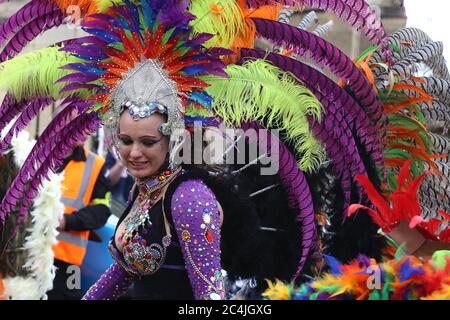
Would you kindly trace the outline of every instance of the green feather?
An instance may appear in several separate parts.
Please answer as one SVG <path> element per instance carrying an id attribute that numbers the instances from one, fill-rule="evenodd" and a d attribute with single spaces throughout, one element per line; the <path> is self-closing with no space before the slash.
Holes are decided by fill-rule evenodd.
<path id="1" fill-rule="evenodd" d="M 200 108 L 192 106 L 189 106 L 186 110 L 185 115 L 192 117 L 201 117 L 205 118 L 212 117 L 214 116 L 212 112 L 209 110 L 205 108 Z"/>
<path id="2" fill-rule="evenodd" d="M 170 29 L 166 32 L 164 34 L 162 38 L 162 43 L 163 45 L 167 44 L 167 43 L 172 35 L 176 29 L 175 27 L 174 27 Z"/>
<path id="3" fill-rule="evenodd" d="M 381 300 L 385 301 L 390 300 L 390 293 L 394 291 L 391 285 L 390 285 L 387 280 L 383 287 L 381 293 Z"/>
<path id="4" fill-rule="evenodd" d="M 376 300 L 381 300 L 380 292 L 377 290 L 373 290 L 370 294 L 368 300 L 373 300 L 378 301 Z"/>
<path id="5" fill-rule="evenodd" d="M 300 169 L 311 172 L 318 168 L 325 158 L 325 154 L 323 148 L 310 131 L 307 115 L 311 115 L 319 122 L 322 110 L 322 106 L 315 96 L 290 74 L 262 60 L 248 62 L 241 66 L 233 65 L 227 67 L 226 72 L 230 75 L 229 79 L 210 76 L 206 76 L 202 78 L 211 85 L 205 90 L 214 98 L 213 109 L 228 125 L 239 125 L 244 122 L 251 121 L 258 121 L 266 123 L 269 128 L 277 128 L 287 133 L 287 139 L 291 142 L 302 157 L 299 163 Z"/>
<path id="6" fill-rule="evenodd" d="M 406 256 L 405 246 L 404 242 L 403 244 L 399 245 L 395 254 L 395 257 L 394 257 L 396 261 L 400 261 L 404 256 Z"/>
<path id="7" fill-rule="evenodd" d="M 99 12 L 104 12 L 115 4 L 118 5 L 123 4 L 123 1 L 117 0 L 95 0 L 97 7 Z"/>
<path id="8" fill-rule="evenodd" d="M 436 264 L 436 268 L 439 270 L 445 270 L 445 269 L 447 266 L 448 260 L 450 257 L 450 251 L 448 250 L 443 250 L 441 251 L 437 251 L 432 255 L 432 259 L 435 264 Z"/>
<path id="9" fill-rule="evenodd" d="M 80 62 L 80 60 L 66 52 L 59 51 L 59 47 L 51 47 L 19 56 L 0 64 L 0 91 L 6 91 L 13 95 L 18 101 L 34 96 L 46 96 L 58 99 L 66 97 L 72 94 L 70 92 L 62 94 L 58 92 L 67 84 L 54 82 L 64 76 L 74 72 L 73 70 L 64 70 L 60 68 L 69 63 L 73 63 Z"/>
<path id="10" fill-rule="evenodd" d="M 236 0 L 192 0 L 189 9 L 190 12 L 198 18 L 190 24 L 192 25 L 194 33 L 207 33 L 217 35 L 204 44 L 207 47 L 221 47 L 230 48 L 240 33 L 245 39 L 248 35 L 245 34 L 245 26 L 246 22 L 242 11 Z M 215 4 L 221 11 L 219 14 L 215 13 L 212 8 Z"/>

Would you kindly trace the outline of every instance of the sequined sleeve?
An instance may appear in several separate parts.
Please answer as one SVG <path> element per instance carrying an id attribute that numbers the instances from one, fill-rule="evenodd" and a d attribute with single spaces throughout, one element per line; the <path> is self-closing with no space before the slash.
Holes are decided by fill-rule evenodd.
<path id="1" fill-rule="evenodd" d="M 200 180 L 189 180 L 180 184 L 173 196 L 171 202 L 172 215 L 184 258 L 190 281 L 192 285 L 195 298 L 199 300 L 208 299 L 223 299 L 225 295 L 224 290 L 221 268 L 220 253 L 220 231 L 221 221 L 217 203 L 215 196 L 209 188 Z"/>
<path id="2" fill-rule="evenodd" d="M 115 300 L 126 293 L 130 286 L 132 281 L 132 277 L 120 266 L 116 263 L 114 263 L 87 292 L 81 300 Z"/>

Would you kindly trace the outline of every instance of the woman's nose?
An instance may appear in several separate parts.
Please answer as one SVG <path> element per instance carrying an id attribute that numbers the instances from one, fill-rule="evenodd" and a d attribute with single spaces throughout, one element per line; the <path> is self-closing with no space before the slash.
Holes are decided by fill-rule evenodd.
<path id="1" fill-rule="evenodd" d="M 130 157 L 135 158 L 137 158 L 141 156 L 142 154 L 139 144 L 134 143 L 132 146 L 132 148 L 130 152 Z"/>

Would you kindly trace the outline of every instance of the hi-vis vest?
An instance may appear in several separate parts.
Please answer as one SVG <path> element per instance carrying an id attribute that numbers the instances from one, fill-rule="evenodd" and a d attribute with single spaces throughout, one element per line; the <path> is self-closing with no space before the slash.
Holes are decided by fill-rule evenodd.
<path id="1" fill-rule="evenodd" d="M 67 165 L 64 171 L 64 179 L 62 185 L 62 192 L 63 196 L 62 201 L 65 206 L 64 214 L 70 214 L 83 208 L 90 204 L 95 184 L 105 162 L 103 158 L 92 153 L 84 149 L 86 161 L 70 161 Z M 67 263 L 78 266 L 82 264 L 85 255 L 90 231 L 61 231 L 57 238 L 58 242 L 53 247 L 54 254 L 56 259 L 61 260 Z"/>

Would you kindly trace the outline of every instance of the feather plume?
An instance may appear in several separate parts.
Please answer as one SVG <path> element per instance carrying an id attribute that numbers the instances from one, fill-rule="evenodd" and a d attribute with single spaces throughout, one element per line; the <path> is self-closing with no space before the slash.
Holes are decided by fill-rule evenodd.
<path id="1" fill-rule="evenodd" d="M 371 43 L 376 44 L 381 44 L 385 42 L 387 36 L 381 20 L 374 11 L 365 1 L 359 0 L 312 0 L 290 1 L 253 0 L 247 0 L 247 4 L 251 7 L 255 7 L 270 4 L 280 4 L 288 5 L 289 2 L 293 6 L 306 6 L 315 9 L 319 9 L 333 13 L 358 30 L 362 28 Z"/>
<path id="2" fill-rule="evenodd" d="M 443 103 L 450 106 L 450 81 L 433 77 L 422 77 L 420 82 L 416 81 L 417 80 L 412 79 L 405 81 L 405 83 L 414 85 L 423 90 L 429 95 L 433 97 L 434 99 Z M 418 96 L 418 92 L 405 91 L 406 94 L 411 95 Z"/>
<path id="3" fill-rule="evenodd" d="M 340 87 L 333 81 L 319 71 L 299 61 L 273 53 L 268 54 L 260 50 L 243 49 L 241 52 L 242 57 L 240 61 L 244 61 L 250 58 L 256 58 L 268 60 L 273 64 L 284 71 L 289 72 L 302 81 L 319 99 L 322 103 L 327 105 L 329 113 L 336 113 L 338 107 L 343 107 L 345 110 L 344 114 L 346 118 L 350 116 L 355 127 L 356 134 L 363 145 L 365 150 L 372 158 L 375 163 L 381 166 L 383 165 L 383 153 L 381 143 L 379 137 L 367 116 L 362 108 L 344 89 Z"/>
<path id="4" fill-rule="evenodd" d="M 47 96 L 56 100 L 66 96 L 59 93 L 65 84 L 55 83 L 58 79 L 72 72 L 60 68 L 68 63 L 75 63 L 81 61 L 77 58 L 72 56 L 68 53 L 60 51 L 58 47 L 51 47 L 23 55 L 7 61 L 0 64 L 0 90 L 8 91 L 12 95 L 19 101 L 30 97 L 39 96 Z"/>
<path id="5" fill-rule="evenodd" d="M 331 71 L 341 78 L 345 79 L 349 88 L 357 100 L 364 108 L 369 117 L 384 137 L 386 130 L 387 119 L 384 113 L 383 106 L 381 102 L 376 95 L 371 85 L 367 79 L 346 55 L 336 47 L 324 40 L 312 34 L 300 29 L 277 22 L 260 19 L 253 19 L 260 35 L 273 41 L 278 45 L 283 47 L 290 48 L 297 54 L 302 54 L 304 50 L 309 53 L 312 59 L 320 66 L 327 65 Z"/>
<path id="6" fill-rule="evenodd" d="M 32 0 L 26 4 L 13 15 L 3 22 L 0 26 L 0 48 L 4 47 L 4 43 L 10 39 L 18 32 L 22 29 L 28 24 L 32 21 L 59 11 L 58 7 L 54 4 L 46 1 L 42 1 Z"/>
<path id="7" fill-rule="evenodd" d="M 23 49 L 23 48 L 40 34 L 43 32 L 61 24 L 63 20 L 63 17 L 59 11 L 55 11 L 50 14 L 33 19 L 30 23 L 26 25 L 15 34 L 4 47 L 0 53 L 0 62 L 6 61 L 18 55 Z"/>
<path id="8" fill-rule="evenodd" d="M 208 77 L 204 79 L 211 85 L 205 90 L 214 97 L 213 108 L 227 123 L 236 125 L 251 120 L 260 121 L 267 120 L 269 127 L 276 127 L 287 131 L 289 140 L 293 142 L 298 152 L 303 155 L 299 165 L 302 169 L 310 171 L 318 167 L 323 160 L 324 156 L 323 151 L 319 143 L 315 140 L 310 131 L 306 115 L 311 115 L 320 120 L 322 106 L 310 91 L 298 85 L 296 80 L 279 69 L 263 61 L 247 62 L 241 66 L 229 66 L 226 70 L 231 79 Z"/>
<path id="9" fill-rule="evenodd" d="M 50 172 L 55 172 L 62 164 L 68 152 L 72 149 L 74 144 L 77 142 L 86 140 L 87 136 L 98 130 L 101 124 L 98 116 L 94 113 L 89 113 L 80 116 L 63 129 L 61 133 L 62 138 L 55 142 L 56 144 L 40 167 L 32 177 L 27 189 L 23 190 L 25 191 L 20 208 L 20 213 L 18 219 L 18 223 L 22 223 L 28 207 L 32 206 L 32 202 L 38 193 L 43 181 L 49 178 Z"/>
<path id="10" fill-rule="evenodd" d="M 27 278 L 17 276 L 11 277 L 4 278 L 5 290 L 5 294 L 9 299 L 16 300 L 37 300 L 46 299 L 46 292 L 52 289 L 55 272 L 53 254 L 51 246 L 56 240 L 58 221 L 64 210 L 64 205 L 60 202 L 61 194 L 61 183 L 63 179 L 63 174 L 58 175 L 52 175 L 50 180 L 44 181 L 43 188 L 33 203 L 33 208 L 30 213 L 33 225 L 29 232 L 23 247 L 27 252 L 27 261 L 22 268 L 30 272 Z M 17 138 L 13 139 L 11 144 L 13 148 L 14 158 L 20 168 L 33 146 L 34 141 L 30 141 L 28 132 L 24 131 L 19 134 Z"/>
<path id="11" fill-rule="evenodd" d="M 61 135 L 61 131 L 69 125 L 71 120 L 73 119 L 74 111 L 77 111 L 77 114 L 81 114 L 89 107 L 88 103 L 70 99 L 63 102 L 63 104 L 68 103 L 68 106 L 63 109 L 47 127 L 39 138 L 24 162 L 20 171 L 10 189 L 12 197 L 4 198 L 3 208 L 8 212 L 13 209 L 20 199 L 20 195 L 23 194 L 27 184 L 35 174 L 36 170 L 40 168 L 55 146 L 58 140 Z"/>
<path id="12" fill-rule="evenodd" d="M 334 272 L 324 274 L 308 283 L 293 289 L 291 284 L 284 284 L 278 283 L 269 287 L 263 296 L 270 299 L 279 298 L 294 300 L 446 300 L 450 299 L 450 288 L 448 284 L 450 280 L 450 257 L 448 251 L 440 251 L 433 255 L 432 259 L 421 260 L 413 256 L 403 256 L 377 264 L 374 260 L 367 257 L 361 256 L 347 264 L 343 265 L 336 262 L 332 264 Z M 373 280 L 376 272 L 378 281 L 375 286 Z"/>
<path id="13" fill-rule="evenodd" d="M 292 17 L 295 12 L 295 11 L 288 8 L 283 8 L 279 13 L 278 18 L 277 16 L 277 21 L 287 24 L 290 24 L 291 17 Z"/>
<path id="14" fill-rule="evenodd" d="M 326 23 L 316 28 L 312 33 L 317 36 L 321 37 L 325 37 L 329 32 L 333 26 L 334 22 L 331 20 Z"/>
<path id="15" fill-rule="evenodd" d="M 23 110 L 28 104 L 28 100 L 17 102 L 11 95 L 7 94 L 3 102 L 0 107 L 0 132 L 19 114 L 23 111 Z"/>
<path id="16" fill-rule="evenodd" d="M 22 223 L 28 208 L 39 190 L 43 179 L 48 179 L 49 172 L 55 172 L 62 163 L 67 153 L 76 141 L 84 141 L 87 135 L 93 133 L 100 126 L 100 121 L 95 113 L 89 113 L 80 115 L 61 130 L 57 136 L 53 136 L 36 156 L 41 162 L 40 166 L 31 166 L 27 165 L 28 159 L 33 157 L 31 153 L 15 179 L 3 200 L 0 209 L 0 217 L 3 221 L 7 215 L 11 212 L 18 203 L 19 199 L 21 200 L 20 207 L 20 212 L 17 218 L 17 223 Z M 29 181 L 27 177 L 30 177 Z"/>
<path id="17" fill-rule="evenodd" d="M 246 19 L 243 9 L 239 5 L 237 1 L 231 0 L 212 0 L 210 1 L 192 0 L 189 11 L 198 18 L 192 24 L 193 31 L 197 33 L 207 33 L 217 35 L 204 45 L 210 47 L 222 47 L 235 50 L 239 47 L 253 47 L 253 44 L 255 32 L 254 27 L 252 22 Z"/>
<path id="18" fill-rule="evenodd" d="M 308 30 L 311 26 L 318 23 L 318 17 L 315 11 L 311 11 L 311 12 L 306 15 L 306 16 L 302 18 L 301 22 L 299 23 L 297 27 L 304 30 Z"/>
<path id="19" fill-rule="evenodd" d="M 53 99 L 43 98 L 39 98 L 30 103 L 21 114 L 9 131 L 5 136 L 0 143 L 0 154 L 5 152 L 9 145 L 13 137 L 15 136 L 29 124 L 33 120 L 36 115 L 53 102 Z"/>

